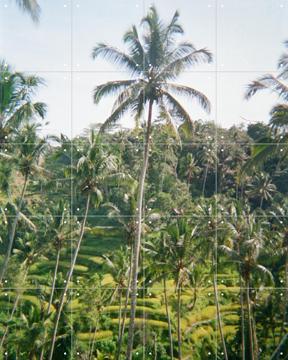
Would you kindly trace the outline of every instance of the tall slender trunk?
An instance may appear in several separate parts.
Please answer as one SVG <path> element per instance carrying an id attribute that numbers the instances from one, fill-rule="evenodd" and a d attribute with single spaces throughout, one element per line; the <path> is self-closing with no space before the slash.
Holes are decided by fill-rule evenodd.
<path id="1" fill-rule="evenodd" d="M 157 335 L 158 334 L 154 333 L 154 360 L 157 360 Z"/>
<path id="2" fill-rule="evenodd" d="M 124 334 L 127 311 L 127 310 L 129 299 L 130 288 L 131 282 L 131 273 L 133 256 L 132 255 L 132 246 L 131 248 L 130 265 L 128 278 L 128 282 L 126 291 L 125 304 L 124 302 L 123 316 L 121 326 L 121 330 L 120 337 L 118 340 L 118 344 L 116 356 L 116 360 L 119 360 L 120 358 L 122 346 L 123 338 Z"/>
<path id="3" fill-rule="evenodd" d="M 9 322 L 11 322 L 15 313 L 17 309 L 20 298 L 22 293 L 20 291 L 17 295 L 16 299 L 15 299 L 13 307 L 9 318 Z M 0 343 L 0 349 L 2 349 L 3 345 L 7 335 L 9 329 L 9 325 L 6 325 L 3 336 L 2 337 Z M 28 273 L 28 267 L 25 271 L 23 279 L 25 283 L 25 281 Z"/>
<path id="4" fill-rule="evenodd" d="M 50 313 L 53 300 L 55 289 L 57 277 L 59 265 L 60 255 L 61 247 L 59 247 L 57 253 L 55 265 L 53 279 L 51 291 L 49 302 L 47 310 L 47 314 L 49 315 Z"/>
<path id="5" fill-rule="evenodd" d="M 86 222 L 87 220 L 88 212 L 90 204 L 90 197 L 91 197 L 90 193 L 89 193 L 87 198 L 85 212 L 83 220 L 81 226 L 80 234 L 75 251 L 73 257 L 70 269 L 67 275 L 66 282 L 61 298 L 60 303 L 57 310 L 55 323 L 54 330 L 52 338 L 49 356 L 48 360 L 53 360 L 53 356 L 56 339 L 58 327 L 65 300 L 65 298 L 69 285 L 71 279 L 73 274 L 74 269 L 80 248 L 82 240 L 84 235 Z"/>
<path id="6" fill-rule="evenodd" d="M 94 332 L 92 340 L 91 349 L 89 352 L 89 360 L 92 359 L 93 353 L 94 352 L 94 348 L 96 340 L 96 336 L 98 329 L 98 320 L 95 326 Z M 100 314 L 99 315 L 100 317 Z"/>
<path id="7" fill-rule="evenodd" d="M 263 206 L 263 202 L 264 198 L 262 197 L 261 197 L 260 202 L 260 208 L 261 210 Z"/>
<path id="8" fill-rule="evenodd" d="M 281 339 L 285 328 L 285 325 L 287 321 L 287 316 L 288 298 L 288 249 L 286 246 L 285 250 L 286 254 L 285 259 L 285 293 L 284 306 L 283 317 L 283 321 L 281 329 L 281 333 L 280 337 Z"/>
<path id="9" fill-rule="evenodd" d="M 21 209 L 23 205 L 25 195 L 27 187 L 28 181 L 28 174 L 25 175 L 24 184 L 21 193 L 19 206 L 16 212 L 12 225 L 11 230 L 9 233 L 9 242 L 5 258 L 4 263 L 1 270 L 0 277 L 0 284 L 2 283 L 4 275 L 5 275 L 9 262 L 11 255 L 15 237 L 16 230 L 20 214 Z"/>
<path id="10" fill-rule="evenodd" d="M 258 341 L 257 337 L 256 324 L 255 319 L 253 315 L 253 307 L 251 304 L 251 316 L 252 326 L 253 334 L 254 348 L 255 358 L 258 359 L 258 355 L 259 351 L 258 346 Z"/>
<path id="11" fill-rule="evenodd" d="M 47 311 L 48 316 L 50 313 L 53 300 L 55 289 L 59 265 L 60 255 L 61 247 L 59 247 L 57 251 L 57 253 L 55 265 L 53 278 L 51 292 L 49 300 Z M 43 360 L 45 351 L 45 344 L 43 344 L 40 356 L 40 360 Z M 44 343 L 46 338 L 46 334 L 45 332 L 44 339 Z"/>
<path id="12" fill-rule="evenodd" d="M 220 335 L 221 340 L 223 348 L 224 356 L 225 360 L 228 360 L 228 356 L 226 346 L 223 329 L 222 321 L 221 317 L 221 313 L 218 295 L 217 279 L 215 271 L 216 268 L 215 263 L 214 254 L 213 256 L 213 282 L 214 296 L 216 308 L 216 313 L 217 319 Z"/>
<path id="13" fill-rule="evenodd" d="M 127 360 L 132 360 L 133 344 L 134 337 L 135 319 L 136 310 L 137 294 L 137 289 L 138 269 L 140 250 L 141 242 L 142 220 L 142 213 L 144 189 L 146 174 L 148 166 L 149 153 L 150 141 L 151 128 L 152 116 L 153 100 L 149 101 L 148 119 L 147 123 L 146 140 L 144 150 L 143 164 L 139 180 L 139 184 L 137 204 L 138 211 L 137 216 L 136 237 L 134 245 L 133 256 L 132 270 L 131 293 L 131 304 L 130 317 L 128 338 L 127 353 Z"/>
<path id="14" fill-rule="evenodd" d="M 177 290 L 177 328 L 178 346 L 178 360 L 182 360 L 182 343 L 181 324 L 181 287 L 179 286 Z"/>
<path id="15" fill-rule="evenodd" d="M 205 192 L 206 184 L 208 172 L 208 166 L 206 166 L 204 175 L 203 186 L 202 191 L 202 195 L 204 198 Z"/>
<path id="16" fill-rule="evenodd" d="M 121 335 L 121 327 L 122 311 L 122 290 L 123 292 L 122 286 L 119 291 L 119 313 L 118 330 L 118 342 L 119 342 Z"/>
<path id="17" fill-rule="evenodd" d="M 239 263 L 238 267 L 239 279 L 240 295 L 240 299 L 241 319 L 241 356 L 242 360 L 245 360 L 246 355 L 245 354 L 245 315 L 244 308 L 243 289 L 243 282 L 241 274 L 241 267 Z M 240 246 L 238 241 L 237 243 L 237 250 L 239 257 L 240 255 Z"/>
<path id="18" fill-rule="evenodd" d="M 163 277 L 164 293 L 164 298 L 166 314 L 168 324 L 169 340 L 170 350 L 170 354 L 171 360 L 173 360 L 173 344 L 172 329 L 170 315 L 168 304 L 167 292 L 166 275 L 165 273 Z"/>
<path id="19" fill-rule="evenodd" d="M 240 275 L 240 297 L 241 315 L 241 350 L 242 360 L 245 360 L 245 326 L 244 309 L 243 296 L 243 292 L 242 279 Z"/>
<path id="20" fill-rule="evenodd" d="M 252 321 L 251 314 L 250 293 L 249 295 L 250 288 L 249 290 L 249 279 L 247 279 L 245 280 L 246 292 L 247 312 L 248 316 L 248 320 L 249 338 L 250 348 L 251 360 L 255 360 L 254 348 L 253 335 Z"/>

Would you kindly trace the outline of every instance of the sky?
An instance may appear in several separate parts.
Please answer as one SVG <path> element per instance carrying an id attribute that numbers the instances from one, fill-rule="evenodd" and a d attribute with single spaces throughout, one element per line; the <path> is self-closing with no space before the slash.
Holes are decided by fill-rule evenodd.
<path id="1" fill-rule="evenodd" d="M 36 74 L 45 79 L 47 85 L 40 89 L 35 98 L 48 104 L 48 108 L 46 132 L 74 136 L 78 135 L 91 124 L 103 122 L 110 115 L 113 99 L 106 99 L 96 106 L 93 102 L 92 94 L 95 86 L 110 80 L 127 78 L 127 74 L 120 69 L 102 60 L 94 61 L 91 56 L 92 49 L 98 42 L 104 42 L 123 49 L 122 36 L 133 24 L 139 25 L 141 19 L 153 3 L 163 19 L 168 21 L 177 9 L 180 13 L 180 21 L 186 31 L 183 39 L 190 41 L 198 48 L 206 47 L 213 53 L 214 59 L 212 64 L 198 66 L 182 74 L 176 82 L 191 86 L 205 93 L 210 100 L 212 107 L 211 113 L 207 114 L 194 102 L 188 103 L 187 98 L 180 101 L 188 110 L 192 118 L 214 121 L 225 128 L 242 122 L 246 125 L 259 121 L 268 122 L 270 109 L 277 100 L 276 96 L 270 93 L 260 93 L 248 101 L 244 100 L 245 88 L 249 82 L 264 74 L 277 72 L 277 60 L 284 50 L 283 40 L 288 39 L 288 0 L 156 0 L 152 2 L 145 0 L 38 0 L 42 10 L 39 24 L 35 25 L 27 15 L 22 13 L 15 5 L 16 0 L 0 0 L 0 56 L 16 70 Z M 125 126 L 132 126 L 132 119 L 127 115 L 121 123 Z"/>

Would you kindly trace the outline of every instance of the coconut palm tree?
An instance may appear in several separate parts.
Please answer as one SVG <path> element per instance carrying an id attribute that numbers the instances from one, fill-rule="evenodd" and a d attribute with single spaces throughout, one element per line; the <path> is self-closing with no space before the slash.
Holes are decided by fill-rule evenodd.
<path id="1" fill-rule="evenodd" d="M 142 115 L 147 104 L 148 108 L 147 121 L 145 125 L 146 132 L 142 167 L 139 179 L 137 214 L 137 222 L 136 237 L 133 252 L 133 259 L 131 293 L 131 307 L 127 353 L 128 360 L 132 358 L 136 305 L 137 283 L 138 268 L 141 238 L 142 211 L 145 180 L 148 164 L 154 106 L 158 106 L 159 110 L 167 115 L 166 121 L 174 124 L 176 130 L 175 120 L 192 122 L 191 118 L 174 94 L 186 96 L 190 99 L 197 99 L 203 108 L 209 111 L 210 107 L 209 101 L 205 95 L 193 88 L 172 83 L 185 69 L 200 62 L 211 62 L 212 58 L 211 53 L 206 49 L 197 49 L 189 42 L 177 42 L 177 37 L 183 34 L 183 29 L 178 22 L 179 16 L 177 11 L 170 22 L 166 24 L 160 19 L 156 9 L 152 6 L 141 22 L 144 29 L 144 35 L 142 40 L 135 25 L 122 38 L 129 49 L 128 54 L 106 44 L 98 44 L 93 50 L 92 56 L 95 59 L 101 56 L 126 69 L 131 75 L 131 79 L 114 81 L 99 85 L 94 90 L 94 100 L 96 104 L 106 95 L 117 95 L 111 114 L 102 126 L 103 131 L 119 121 L 122 116 L 129 111 L 135 114 L 136 121 Z"/>
<path id="2" fill-rule="evenodd" d="M 288 54 L 287 51 L 279 58 L 278 65 L 278 75 L 267 74 L 253 81 L 247 86 L 247 90 L 244 97 L 248 100 L 260 91 L 267 90 L 278 95 L 279 100 L 285 101 L 275 105 L 272 109 L 271 108 L 269 125 L 272 131 L 270 138 L 261 139 L 257 142 L 263 143 L 255 147 L 252 152 L 252 159 L 244 166 L 247 170 L 256 165 L 263 163 L 263 161 L 275 154 L 279 154 L 279 149 L 281 152 L 281 157 L 287 158 L 288 153 L 287 146 L 282 145 L 287 145 L 288 137 L 287 129 L 288 127 L 288 86 L 287 82 L 288 76 Z M 288 41 L 284 41 L 285 48 L 288 48 Z"/>
<path id="3" fill-rule="evenodd" d="M 174 259 L 171 258 L 171 251 L 170 251 L 167 239 L 167 233 L 165 233 L 165 228 L 161 230 L 153 233 L 148 237 L 150 238 L 145 241 L 145 250 L 149 255 L 150 261 L 147 269 L 149 272 L 147 278 L 153 279 L 155 281 L 163 280 L 163 290 L 165 309 L 168 327 L 169 338 L 169 342 L 170 358 L 173 360 L 174 356 L 173 342 L 172 325 L 171 317 L 169 309 L 168 297 L 167 290 L 167 281 L 169 276 L 171 272 L 171 261 L 174 265 Z"/>
<path id="4" fill-rule="evenodd" d="M 82 220 L 79 236 L 72 258 L 71 265 L 66 277 L 65 287 L 62 293 L 59 305 L 56 313 L 54 329 L 51 343 L 49 356 L 49 360 L 53 359 L 54 350 L 59 323 L 69 285 L 71 280 L 84 234 L 90 205 L 93 204 L 98 208 L 103 200 L 102 188 L 104 184 L 119 184 L 126 176 L 122 173 L 117 172 L 117 162 L 114 156 L 106 152 L 104 147 L 101 143 L 100 137 L 96 135 L 94 131 L 91 131 L 91 135 L 88 144 L 84 147 L 82 155 L 78 160 L 76 168 L 77 184 L 83 196 L 86 196 L 86 202 L 84 214 Z"/>
<path id="5" fill-rule="evenodd" d="M 5 152 L 0 152 L 0 157 L 9 163 L 18 170 L 23 177 L 23 184 L 13 221 L 9 231 L 9 240 L 6 255 L 1 269 L 0 278 L 0 283 L 2 282 L 8 266 L 15 238 L 17 225 L 21 214 L 21 210 L 24 204 L 25 196 L 30 175 L 33 173 L 45 173 L 44 169 L 38 165 L 39 160 L 45 149 L 47 144 L 45 139 L 40 139 L 37 134 L 39 124 L 26 124 L 24 127 L 17 131 L 16 136 L 16 140 L 17 144 L 14 153 L 8 154 Z"/>
<path id="6" fill-rule="evenodd" d="M 205 195 L 206 183 L 207 181 L 208 171 L 214 168 L 215 169 L 217 158 L 217 154 L 214 148 L 206 145 L 203 145 L 200 149 L 198 153 L 199 158 L 199 162 L 204 166 L 203 174 L 203 178 L 202 195 L 203 196 Z"/>
<path id="7" fill-rule="evenodd" d="M 281 336 L 284 329 L 284 325 L 287 321 L 288 299 L 288 220 L 287 216 L 288 210 L 288 205 L 286 200 L 281 204 L 275 204 L 275 205 L 270 213 L 271 219 L 277 226 L 273 228 L 275 234 L 275 238 L 280 240 L 280 247 L 277 246 L 277 253 L 284 258 L 284 263 L 285 285 L 285 295 L 284 304 L 283 319 L 283 323 L 281 331 Z"/>
<path id="8" fill-rule="evenodd" d="M 118 344 L 122 343 L 121 335 L 122 337 L 122 319 L 123 317 L 122 312 L 123 308 L 122 299 L 125 289 L 128 289 L 129 281 L 130 265 L 129 248 L 125 248 L 125 249 L 121 247 L 120 249 L 114 252 L 112 256 L 104 256 L 106 265 L 110 274 L 111 274 L 115 282 L 115 286 L 114 295 L 118 295 L 117 300 L 119 307 L 119 314 L 118 319 L 119 317 L 118 332 Z M 125 312 L 128 309 L 124 309 Z"/>
<path id="9" fill-rule="evenodd" d="M 18 129 L 23 122 L 37 117 L 43 119 L 46 114 L 46 105 L 41 102 L 34 102 L 33 98 L 40 86 L 44 85 L 44 80 L 41 78 L 34 75 L 28 75 L 14 71 L 3 59 L 0 62 L 0 148 L 3 148 L 3 144 L 8 142 L 8 138 L 14 131 Z"/>
<path id="10" fill-rule="evenodd" d="M 186 175 L 188 185 L 190 185 L 192 180 L 194 176 L 198 174 L 200 170 L 200 168 L 198 165 L 196 160 L 191 153 L 188 153 L 186 157 L 186 166 L 185 177 Z"/>
<path id="11" fill-rule="evenodd" d="M 224 334 L 222 321 L 220 304 L 219 299 L 217 281 L 217 259 L 218 236 L 217 237 L 218 230 L 221 226 L 222 209 L 219 205 L 217 196 L 207 201 L 204 200 L 197 205 L 196 210 L 196 214 L 200 217 L 197 225 L 199 229 L 199 232 L 205 241 L 201 243 L 201 250 L 203 253 L 203 258 L 211 261 L 212 265 L 213 287 L 216 310 L 217 319 L 224 355 L 225 360 L 228 360 L 228 356 Z"/>
<path id="12" fill-rule="evenodd" d="M 0 349 L 2 349 L 8 333 L 9 328 L 9 324 L 12 320 L 14 316 L 18 306 L 21 296 L 24 291 L 25 282 L 26 282 L 29 269 L 35 262 L 42 258 L 43 260 L 43 247 L 35 233 L 28 233 L 28 232 L 24 234 L 23 238 L 19 238 L 17 241 L 17 244 L 13 252 L 20 262 L 20 267 L 22 275 L 21 284 L 18 289 L 15 289 L 17 294 L 14 302 L 12 310 L 9 317 L 9 321 L 5 328 L 4 332 L 0 341 Z"/>
<path id="13" fill-rule="evenodd" d="M 177 326 L 178 348 L 178 359 L 182 360 L 182 342 L 181 319 L 181 295 L 183 288 L 189 281 L 190 265 L 195 262 L 195 248 L 196 250 L 195 237 L 196 227 L 191 226 L 186 218 L 178 218 L 177 221 L 168 226 L 166 230 L 167 242 L 167 247 L 170 254 L 170 258 L 175 260 L 170 262 L 171 270 L 173 274 L 176 287 L 177 297 Z"/>
<path id="14" fill-rule="evenodd" d="M 239 270 L 241 278 L 244 282 L 246 295 L 246 302 L 248 319 L 249 339 L 249 352 L 251 355 L 251 359 L 254 360 L 258 358 L 258 347 L 254 316 L 253 315 L 253 309 L 251 304 L 250 295 L 253 279 L 253 275 L 261 274 L 269 278 L 269 280 L 273 282 L 273 276 L 269 270 L 258 262 L 260 251 L 264 243 L 264 232 L 263 225 L 260 221 L 259 222 L 254 214 L 248 214 L 243 212 L 239 222 L 230 228 L 235 236 L 230 237 L 230 245 L 220 245 L 219 249 L 223 251 L 232 261 L 239 265 Z"/>
<path id="15" fill-rule="evenodd" d="M 52 216 L 49 216 L 49 232 L 45 235 L 53 239 L 53 246 L 56 251 L 56 256 L 55 265 L 53 273 L 52 283 L 50 295 L 47 310 L 47 316 L 49 316 L 51 311 L 56 287 L 56 283 L 59 269 L 61 252 L 65 245 L 66 244 L 71 242 L 75 235 L 79 235 L 79 229 L 75 230 L 76 226 L 76 221 L 73 221 L 74 219 L 70 217 L 69 208 L 69 204 L 61 199 L 56 206 L 56 209 L 51 210 Z M 40 360 L 44 359 L 45 347 L 46 346 L 42 346 Z M 48 219 L 48 213 L 47 216 Z"/>
<path id="16" fill-rule="evenodd" d="M 252 182 L 249 187 L 251 188 L 247 191 L 247 196 L 255 197 L 260 199 L 260 209 L 262 209 L 264 200 L 266 201 L 271 200 L 273 199 L 273 195 L 276 193 L 277 189 L 275 185 L 273 184 L 269 174 L 268 174 L 261 172 L 258 174 L 256 174 L 252 181 Z"/>

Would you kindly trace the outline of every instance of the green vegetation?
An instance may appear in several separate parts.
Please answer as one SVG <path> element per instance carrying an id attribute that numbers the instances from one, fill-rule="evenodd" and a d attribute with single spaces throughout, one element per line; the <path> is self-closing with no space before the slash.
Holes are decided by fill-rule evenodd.
<path id="1" fill-rule="evenodd" d="M 280 56 L 278 76 L 266 75 L 248 85 L 247 100 L 260 90 L 267 89 L 278 93 L 282 103 L 271 109 L 271 122 L 267 125 L 259 123 L 243 127 L 222 128 L 211 122 L 193 121 L 178 99 L 179 94 L 196 101 L 209 112 L 210 104 L 206 96 L 193 88 L 174 83 L 178 76 L 191 66 L 212 61 L 212 54 L 205 48 L 197 49 L 189 42 L 181 42 L 183 32 L 177 11 L 168 25 L 162 22 L 153 6 L 142 22 L 142 37 L 134 26 L 124 36 L 127 54 L 102 43 L 93 48 L 93 58 L 101 56 L 129 71 L 130 79 L 97 85 L 94 92 L 95 105 L 105 96 L 117 97 L 110 115 L 101 128 L 71 139 L 66 136 L 39 136 L 47 106 L 33 100 L 44 79 L 15 72 L 3 60 L 0 64 L 0 281 L 0 358 L 15 359 L 141 359 L 229 359 L 233 360 L 286 359 L 288 354 L 288 194 L 287 74 L 287 54 Z M 127 111 L 135 117 L 135 126 L 127 131 L 116 126 Z M 18 1 L 19 5 L 30 12 L 34 20 L 38 19 L 39 9 L 36 1 Z"/>

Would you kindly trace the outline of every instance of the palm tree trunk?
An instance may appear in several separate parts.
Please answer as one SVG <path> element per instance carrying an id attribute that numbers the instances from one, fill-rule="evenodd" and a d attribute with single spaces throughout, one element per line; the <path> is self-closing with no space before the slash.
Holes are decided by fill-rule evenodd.
<path id="1" fill-rule="evenodd" d="M 240 275 L 240 297 L 241 315 L 241 344 L 242 360 L 245 360 L 245 324 L 244 311 L 243 294 L 242 280 Z"/>
<path id="2" fill-rule="evenodd" d="M 248 322 L 249 336 L 250 348 L 251 360 L 255 360 L 254 352 L 253 333 L 252 325 L 250 300 L 250 296 L 249 291 L 250 291 L 249 286 L 249 279 L 246 279 L 245 283 L 246 289 L 246 298 L 247 306 Z"/>
<path id="3" fill-rule="evenodd" d="M 116 356 L 116 360 L 119 360 L 120 358 L 122 346 L 123 337 L 124 333 L 126 318 L 127 310 L 129 299 L 130 288 L 131 282 L 131 278 L 132 260 L 133 259 L 132 252 L 132 247 L 131 249 L 130 266 L 129 271 L 128 282 L 126 292 L 125 302 L 123 311 L 123 315 L 121 327 L 121 331 L 120 336 L 118 340 L 118 346 Z"/>
<path id="4" fill-rule="evenodd" d="M 158 334 L 154 333 L 154 360 L 157 360 L 157 335 Z"/>
<path id="5" fill-rule="evenodd" d="M 123 290 L 121 286 L 119 293 L 119 313 L 118 330 L 118 344 L 121 336 L 121 327 L 122 311 L 122 292 Z"/>
<path id="6" fill-rule="evenodd" d="M 146 140 L 144 150 L 143 164 L 139 180 L 139 184 L 137 204 L 138 211 L 137 215 L 136 232 L 136 237 L 134 245 L 133 255 L 132 270 L 131 295 L 131 303 L 130 318 L 128 338 L 127 353 L 127 360 L 132 360 L 133 344 L 134 336 L 135 320 L 137 296 L 137 289 L 138 269 L 140 250 L 141 243 L 142 221 L 142 213 L 144 189 L 146 174 L 148 166 L 149 153 L 150 141 L 151 128 L 152 116 L 153 100 L 149 101 L 148 119 L 147 123 Z"/>
<path id="7" fill-rule="evenodd" d="M 207 181 L 208 170 L 208 166 L 206 166 L 205 171 L 203 183 L 202 194 L 203 198 L 205 194 L 206 181 Z"/>
<path id="8" fill-rule="evenodd" d="M 228 356 L 226 346 L 223 330 L 222 320 L 221 317 L 221 313 L 218 295 L 217 280 L 215 272 L 215 261 L 214 259 L 213 261 L 213 282 L 214 296 L 216 308 L 216 312 L 218 325 L 220 334 L 220 336 L 223 348 L 224 356 L 225 360 L 228 360 Z M 214 258 L 214 256 L 213 255 L 213 260 Z"/>
<path id="9" fill-rule="evenodd" d="M 182 360 L 182 344 L 181 325 L 181 287 L 179 286 L 177 290 L 177 328 L 178 346 L 178 360 Z"/>
<path id="10" fill-rule="evenodd" d="M 280 338 L 282 338 L 285 327 L 285 323 L 287 322 L 287 316 L 288 298 L 288 249 L 286 246 L 285 267 L 285 297 L 284 304 L 283 319 L 283 323 L 281 329 L 281 333 Z"/>
<path id="11" fill-rule="evenodd" d="M 11 230 L 9 233 L 9 242 L 5 258 L 4 263 L 1 270 L 0 277 L 0 284 L 2 283 L 4 275 L 5 275 L 11 255 L 14 242 L 15 235 L 18 222 L 20 213 L 23 203 L 27 187 L 28 181 L 28 174 L 25 175 L 24 184 L 21 193 L 19 206 L 12 224 Z"/>
<path id="12" fill-rule="evenodd" d="M 261 210 L 263 206 L 263 202 L 264 198 L 262 197 L 261 197 L 260 202 L 260 208 Z"/>
<path id="13" fill-rule="evenodd" d="M 92 359 L 93 354 L 94 350 L 94 348 L 96 340 L 96 336 L 98 329 L 98 320 L 95 326 L 93 337 L 91 346 L 91 350 L 89 352 L 89 358 L 88 358 L 89 360 Z M 100 317 L 100 314 L 99 315 Z"/>
<path id="14" fill-rule="evenodd" d="M 170 315 L 168 306 L 167 289 L 166 279 L 166 275 L 165 273 L 163 277 L 164 293 L 164 298 L 166 314 L 168 324 L 169 340 L 170 350 L 170 354 L 171 360 L 173 360 L 173 342 L 172 331 Z"/>
<path id="15" fill-rule="evenodd" d="M 47 311 L 48 316 L 50 313 L 51 308 L 53 300 L 55 289 L 55 288 L 57 277 L 59 265 L 60 255 L 61 247 L 59 247 L 57 253 L 56 259 L 54 272 L 52 285 L 50 297 L 48 306 Z"/>
<path id="16" fill-rule="evenodd" d="M 91 197 L 90 193 L 89 193 L 87 198 L 85 212 L 83 220 L 81 226 L 80 234 L 75 251 L 73 257 L 70 269 L 67 275 L 66 283 L 61 298 L 59 306 L 57 310 L 56 318 L 53 335 L 51 343 L 50 351 L 48 360 L 53 360 L 53 356 L 56 339 L 59 323 L 65 300 L 65 298 L 73 273 L 76 262 L 85 230 L 85 227 L 87 219 L 90 203 L 90 197 Z"/>
<path id="17" fill-rule="evenodd" d="M 59 247 L 57 253 L 55 266 L 53 278 L 51 292 L 48 306 L 47 311 L 48 316 L 50 313 L 51 308 L 53 300 L 55 289 L 56 282 L 57 278 L 58 270 L 59 266 L 60 254 L 61 247 Z M 45 351 L 45 345 L 43 345 L 42 348 L 40 358 L 40 360 L 43 360 Z M 44 341 L 46 337 L 46 333 L 44 336 Z"/>

